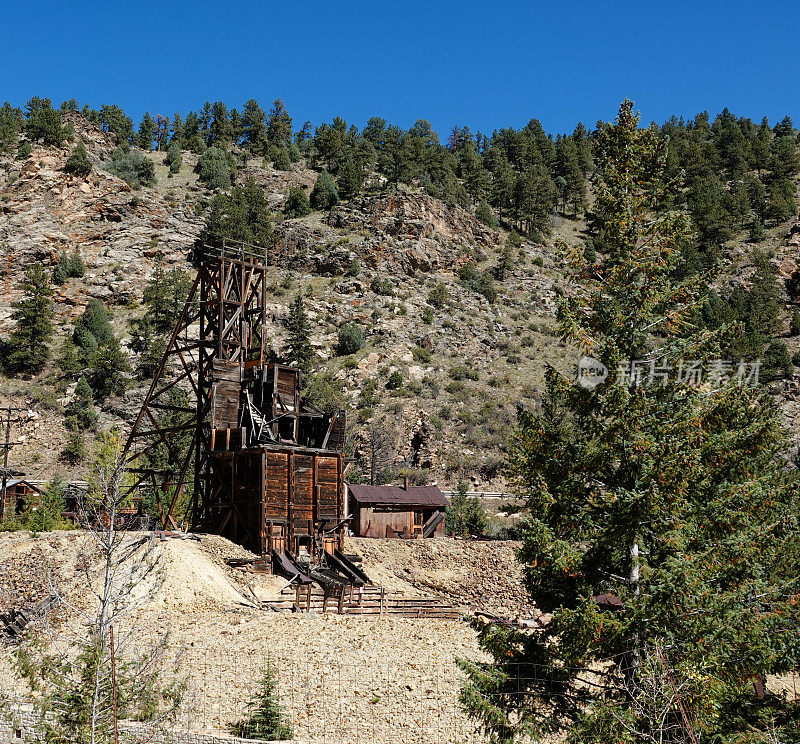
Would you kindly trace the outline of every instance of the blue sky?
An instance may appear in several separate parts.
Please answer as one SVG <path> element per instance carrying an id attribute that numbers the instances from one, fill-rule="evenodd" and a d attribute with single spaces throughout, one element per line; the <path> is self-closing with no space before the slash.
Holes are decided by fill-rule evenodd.
<path id="1" fill-rule="evenodd" d="M 315 124 L 338 115 L 360 126 L 373 114 L 408 128 L 417 118 L 427 118 L 442 135 L 458 123 L 487 133 L 502 126 L 520 127 L 535 116 L 551 132 L 570 131 L 579 120 L 589 125 L 612 118 L 622 97 L 634 98 L 645 122 L 707 110 L 714 114 L 726 106 L 739 115 L 778 120 L 787 114 L 800 124 L 800 102 L 793 36 L 800 20 L 800 3 L 777 0 L 765 6 L 752 2 L 640 0 L 496 3 L 474 1 L 331 2 L 176 2 L 85 0 L 79 3 L 0 0 L 4 26 L 0 80 L 0 98 L 21 106 L 32 95 L 48 96 L 57 104 L 71 96 L 98 109 L 102 103 L 118 103 L 137 121 L 144 111 L 169 115 L 201 107 L 205 100 L 222 100 L 234 108 L 253 96 L 266 108 L 275 97 L 283 98 L 298 127 L 307 119 Z"/>

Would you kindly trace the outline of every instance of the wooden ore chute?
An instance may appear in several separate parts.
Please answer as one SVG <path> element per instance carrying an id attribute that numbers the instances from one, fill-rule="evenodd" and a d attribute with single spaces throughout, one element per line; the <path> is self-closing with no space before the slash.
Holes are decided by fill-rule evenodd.
<path id="1" fill-rule="evenodd" d="M 196 251 L 197 276 L 125 446 L 132 487 L 150 486 L 156 495 L 164 527 L 176 527 L 175 506 L 188 483 L 192 484 L 189 514 L 191 529 L 222 534 L 265 556 L 278 552 L 307 550 L 312 560 L 340 545 L 346 514 L 343 483 L 345 428 L 345 412 L 324 413 L 302 402 L 300 370 L 272 360 L 267 338 L 266 301 L 267 257 L 254 246 L 225 244 L 221 249 L 204 246 Z M 171 396 L 177 386 L 190 392 L 191 405 L 175 404 Z M 147 455 L 157 449 L 170 461 L 170 467 L 154 466 Z"/>

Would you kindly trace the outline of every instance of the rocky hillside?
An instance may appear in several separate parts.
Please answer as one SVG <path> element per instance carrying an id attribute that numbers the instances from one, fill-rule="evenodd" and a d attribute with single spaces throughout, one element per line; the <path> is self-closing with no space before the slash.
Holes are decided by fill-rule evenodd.
<path id="1" fill-rule="evenodd" d="M 271 340 L 278 353 L 284 346 L 289 302 L 302 291 L 311 323 L 316 370 L 328 373 L 348 404 L 355 455 L 363 452 L 368 431 L 378 424 L 392 433 L 394 469 L 406 468 L 412 475 L 449 486 L 463 478 L 486 490 L 504 489 L 504 450 L 516 404 L 533 404 L 547 363 L 571 373 L 576 353 L 554 337 L 554 309 L 558 293 L 566 290 L 551 241 L 554 236 L 577 242 L 583 223 L 553 215 L 553 234 L 546 244 L 523 243 L 512 256 L 493 303 L 458 279 L 457 270 L 471 260 L 484 272 L 496 267 L 506 235 L 483 225 L 467 212 L 409 188 L 386 193 L 370 193 L 306 217 L 278 222 L 271 274 Z M 26 159 L 0 158 L 0 337 L 10 329 L 11 303 L 20 296 L 19 281 L 26 266 L 38 261 L 50 270 L 63 250 L 81 252 L 87 274 L 54 288 L 58 328 L 54 351 L 90 298 L 100 298 L 112 310 L 114 330 L 126 349 L 131 320 L 142 314 L 142 290 L 157 264 L 191 269 L 186 256 L 201 230 L 211 194 L 192 171 L 197 157 L 185 152 L 180 172 L 169 178 L 163 153 L 146 153 L 155 165 L 157 184 L 135 190 L 103 168 L 114 147 L 113 138 L 72 113 L 68 116 L 95 166 L 86 178 L 71 176 L 62 170 L 71 148 L 34 148 Z M 13 449 L 12 464 L 33 478 L 47 479 L 57 470 L 73 478 L 83 474 L 86 463 L 69 466 L 59 456 L 65 437 L 62 408 L 70 401 L 75 384 L 64 384 L 54 363 L 34 379 L 0 379 L 0 403 L 30 407 L 29 421 L 16 431 L 22 445 Z M 317 175 L 300 161 L 287 173 L 251 159 L 239 169 L 238 180 L 252 178 L 264 189 L 271 207 L 280 210 L 292 185 L 311 188 Z M 99 426 L 128 425 L 146 390 L 147 381 L 132 377 L 125 394 L 104 403 Z M 798 231 L 788 236 L 785 227 L 773 229 L 764 246 L 775 253 L 784 278 L 796 268 Z M 365 330 L 365 347 L 351 356 L 336 356 L 334 349 L 339 328 L 352 320 Z M 779 383 L 788 423 L 797 429 L 799 412 L 797 379 Z M 730 281 L 745 281 L 749 272 L 744 237 L 731 248 Z M 386 383 L 394 371 L 402 373 L 403 385 L 389 390 Z M 791 354 L 797 351 L 797 338 L 786 338 Z M 442 300 L 432 304 L 428 298 L 435 287 Z"/>

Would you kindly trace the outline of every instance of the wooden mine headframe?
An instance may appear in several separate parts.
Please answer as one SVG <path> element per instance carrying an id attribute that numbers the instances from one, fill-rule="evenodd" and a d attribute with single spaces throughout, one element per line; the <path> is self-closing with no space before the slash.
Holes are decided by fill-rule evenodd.
<path id="1" fill-rule="evenodd" d="M 300 370 L 268 360 L 271 353 L 265 337 L 267 328 L 265 304 L 268 260 L 264 249 L 239 243 L 226 243 L 220 248 L 203 246 L 194 253 L 198 272 L 125 446 L 131 488 L 150 487 L 155 493 L 163 527 L 177 527 L 172 513 L 187 484 L 192 483 L 190 514 L 191 529 L 222 533 L 264 554 L 307 548 L 310 554 L 333 550 L 347 517 L 343 486 L 345 426 L 344 412 L 326 414 L 302 403 Z"/>
<path id="2" fill-rule="evenodd" d="M 221 247 L 201 246 L 194 252 L 197 274 L 161 361 L 126 443 L 125 452 L 133 478 L 131 487 L 150 485 L 156 494 L 170 486 L 171 496 L 168 504 L 159 502 L 163 524 L 176 527 L 171 514 L 190 477 L 193 481 L 191 516 L 192 526 L 197 529 L 207 523 L 215 486 L 213 448 L 213 415 L 219 412 L 221 395 L 214 396 L 215 387 L 235 389 L 237 403 L 242 375 L 248 368 L 264 365 L 265 294 L 267 263 L 266 249 L 241 243 L 226 242 Z M 171 468 L 148 466 L 146 456 L 160 445 L 166 449 Z M 175 392 L 188 382 L 195 402 L 175 403 Z M 187 447 L 188 434 L 192 439 Z"/>

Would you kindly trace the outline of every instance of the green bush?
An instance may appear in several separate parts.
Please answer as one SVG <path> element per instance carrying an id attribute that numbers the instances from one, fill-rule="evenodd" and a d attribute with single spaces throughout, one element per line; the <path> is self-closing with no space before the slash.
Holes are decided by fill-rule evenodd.
<path id="1" fill-rule="evenodd" d="M 345 273 L 349 277 L 357 277 L 361 269 L 359 259 L 353 256 L 348 263 L 348 267 Z"/>
<path id="2" fill-rule="evenodd" d="M 370 286 L 373 292 L 379 295 L 386 296 L 394 296 L 394 288 L 390 279 L 386 277 L 375 277 L 372 281 Z"/>
<path id="3" fill-rule="evenodd" d="M 456 490 L 451 499 L 451 504 L 445 509 L 445 529 L 449 534 L 453 534 L 458 536 L 481 535 L 486 527 L 486 514 L 478 496 L 469 496 L 467 484 L 462 481 L 457 484 Z"/>
<path id="4" fill-rule="evenodd" d="M 766 382 L 774 380 L 783 377 L 791 377 L 794 371 L 791 357 L 785 343 L 780 340 L 773 340 L 768 346 L 763 356 L 761 370 L 761 378 Z"/>
<path id="5" fill-rule="evenodd" d="M 386 388 L 390 390 L 397 390 L 401 388 L 404 382 L 402 374 L 399 370 L 394 370 L 391 374 L 388 379 L 386 384 Z"/>
<path id="6" fill-rule="evenodd" d="M 89 300 L 84 311 L 75 323 L 73 334 L 73 342 L 85 352 L 91 351 L 100 345 L 111 341 L 114 337 L 108 312 L 100 300 L 94 298 Z"/>
<path id="7" fill-rule="evenodd" d="M 86 447 L 83 432 L 78 429 L 73 431 L 68 431 L 65 443 L 61 452 L 62 458 L 71 465 L 75 465 L 83 461 L 86 456 Z"/>
<path id="8" fill-rule="evenodd" d="M 474 380 L 479 380 L 479 375 L 477 371 L 464 365 L 456 365 L 449 370 L 449 376 L 454 380 L 460 381 L 465 379 Z"/>
<path id="9" fill-rule="evenodd" d="M 343 396 L 341 383 L 335 379 L 333 370 L 329 369 L 305 377 L 305 385 L 303 391 L 304 401 L 326 413 L 332 413 L 345 408 L 345 401 Z"/>
<path id="10" fill-rule="evenodd" d="M 336 348 L 336 353 L 341 356 L 353 354 L 360 350 L 363 346 L 364 340 L 364 334 L 362 329 L 354 323 L 348 323 L 339 330 Z"/>
<path id="11" fill-rule="evenodd" d="M 482 200 L 478 205 L 475 211 L 475 216 L 477 220 L 491 229 L 495 229 L 497 226 L 497 221 L 491 208 L 485 200 Z"/>
<path id="12" fill-rule="evenodd" d="M 201 155 L 195 168 L 199 179 L 211 189 L 227 190 L 231 187 L 233 176 L 233 165 L 230 161 L 226 151 L 217 147 L 210 147 Z"/>
<path id="13" fill-rule="evenodd" d="M 434 314 L 433 309 L 429 306 L 425 306 L 422 311 L 421 316 L 423 323 L 429 325 L 433 322 Z"/>
<path id="14" fill-rule="evenodd" d="M 31 156 L 32 151 L 32 147 L 30 142 L 24 139 L 18 146 L 16 160 L 24 160 Z"/>
<path id="15" fill-rule="evenodd" d="M 287 171 L 292 170 L 291 160 L 288 152 L 285 147 L 277 148 L 277 153 L 273 161 L 273 165 L 276 170 Z"/>
<path id="16" fill-rule="evenodd" d="M 122 148 L 118 147 L 112 156 L 112 160 L 105 164 L 105 169 L 119 177 L 134 188 L 153 185 L 156 181 L 154 164 L 140 152 L 136 151 L 125 152 Z"/>
<path id="17" fill-rule="evenodd" d="M 412 347 L 412 355 L 414 359 L 418 362 L 423 363 L 429 363 L 432 358 L 432 354 L 431 350 L 418 346 Z"/>
<path id="18" fill-rule="evenodd" d="M 65 409 L 65 419 L 67 423 L 67 427 L 72 430 L 81 430 L 92 429 L 97 425 L 98 415 L 93 405 L 93 393 L 88 383 L 82 375 L 77 384 L 73 395 L 73 399 L 68 403 Z"/>
<path id="19" fill-rule="evenodd" d="M 182 164 L 182 152 L 179 144 L 177 141 L 173 141 L 168 147 L 166 156 L 164 162 L 169 168 L 170 176 L 178 173 Z"/>
<path id="20" fill-rule="evenodd" d="M 319 210 L 329 210 L 339 201 L 339 195 L 336 186 L 331 176 L 327 170 L 323 170 L 318 177 L 310 197 L 310 202 L 313 208 Z"/>
<path id="21" fill-rule="evenodd" d="M 63 519 L 62 514 L 66 507 L 63 494 L 64 488 L 63 480 L 59 474 L 55 474 L 46 484 L 38 500 L 28 505 L 22 519 L 24 527 L 34 532 L 46 532 L 69 527 L 68 523 Z"/>
<path id="22" fill-rule="evenodd" d="M 85 177 L 92 171 L 92 164 L 88 157 L 85 145 L 82 140 L 79 140 L 66 162 L 64 168 L 65 172 L 80 177 Z"/>
<path id="23" fill-rule="evenodd" d="M 65 283 L 68 278 L 79 278 L 84 276 L 85 272 L 85 267 L 77 247 L 76 247 L 71 254 L 67 254 L 66 249 L 62 252 L 52 274 L 52 280 L 53 284 L 60 285 Z"/>
<path id="24" fill-rule="evenodd" d="M 291 188 L 284 207 L 284 214 L 288 219 L 306 216 L 312 212 L 312 210 L 307 193 L 305 188 L 298 186 L 293 186 Z"/>
<path id="25" fill-rule="evenodd" d="M 459 280 L 462 285 L 478 294 L 483 295 L 491 304 L 497 299 L 497 291 L 494 286 L 492 277 L 490 273 L 480 271 L 473 262 L 469 262 L 460 267 L 458 271 L 458 276 Z"/>
<path id="26" fill-rule="evenodd" d="M 429 293 L 428 298 L 428 303 L 436 309 L 443 309 L 449 300 L 449 292 L 446 286 L 443 282 L 438 282 Z"/>

